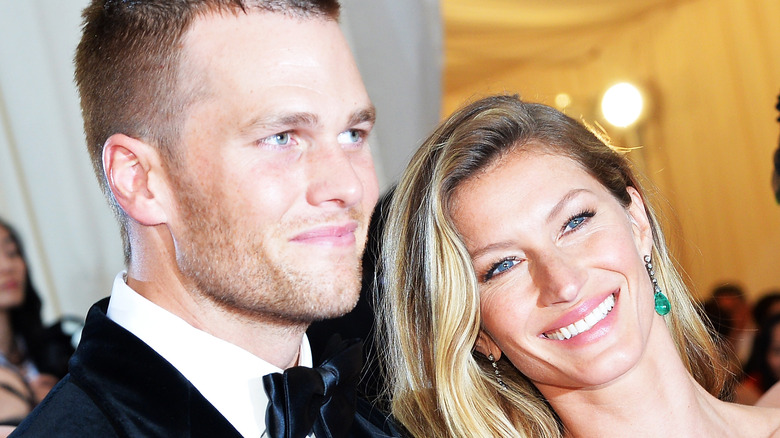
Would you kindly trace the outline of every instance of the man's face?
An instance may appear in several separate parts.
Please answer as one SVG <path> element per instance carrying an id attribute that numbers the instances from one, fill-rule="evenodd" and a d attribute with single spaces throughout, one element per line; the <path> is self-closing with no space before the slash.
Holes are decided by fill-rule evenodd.
<path id="1" fill-rule="evenodd" d="M 373 126 L 374 111 L 348 47 L 336 22 L 331 20 L 290 18 L 279 14 L 255 13 L 203 17 L 194 23 L 185 40 L 182 72 L 202 84 L 203 94 L 190 109 L 182 134 L 183 162 L 170 168 L 172 190 L 179 206 L 169 225 L 175 240 L 177 260 L 190 292 L 211 300 L 226 309 L 260 319 L 300 323 L 341 315 L 354 307 L 360 290 L 360 262 L 370 216 L 379 194 L 367 137 Z"/>

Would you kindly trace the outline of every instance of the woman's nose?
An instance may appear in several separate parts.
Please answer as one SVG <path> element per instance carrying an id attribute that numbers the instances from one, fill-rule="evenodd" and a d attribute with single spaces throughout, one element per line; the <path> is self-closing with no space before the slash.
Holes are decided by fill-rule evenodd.
<path id="1" fill-rule="evenodd" d="M 550 306 L 555 304 L 575 301 L 587 279 L 586 270 L 571 257 L 556 250 L 536 257 L 531 262 L 532 276 L 540 292 L 540 299 L 544 305 Z"/>

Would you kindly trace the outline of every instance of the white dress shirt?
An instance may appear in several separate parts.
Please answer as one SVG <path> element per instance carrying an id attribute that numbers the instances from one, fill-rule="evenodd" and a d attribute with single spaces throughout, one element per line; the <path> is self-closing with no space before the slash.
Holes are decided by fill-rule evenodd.
<path id="1" fill-rule="evenodd" d="M 258 438 L 266 432 L 265 417 L 268 401 L 262 382 L 263 375 L 283 371 L 239 347 L 193 327 L 180 318 L 138 294 L 125 283 L 126 272 L 122 272 L 115 278 L 107 313 L 109 318 L 142 340 L 169 362 L 190 381 L 207 400 L 245 437 Z M 307 337 L 304 335 L 300 350 L 299 365 L 312 367 L 311 352 Z"/>

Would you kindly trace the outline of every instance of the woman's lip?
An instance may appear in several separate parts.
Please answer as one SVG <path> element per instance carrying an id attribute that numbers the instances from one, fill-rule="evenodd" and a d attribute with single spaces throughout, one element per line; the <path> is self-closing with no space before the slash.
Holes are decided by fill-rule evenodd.
<path id="1" fill-rule="evenodd" d="M 614 294 L 616 302 L 619 295 L 619 289 L 617 290 L 611 291 L 595 297 L 588 299 L 571 311 L 567 313 L 544 329 L 540 335 L 544 338 L 544 334 L 555 331 L 574 323 L 582 319 L 589 314 L 603 302 L 609 296 Z"/>
<path id="2" fill-rule="evenodd" d="M 291 241 L 295 242 L 313 244 L 324 244 L 335 245 L 346 244 L 354 242 L 355 238 L 354 234 L 358 227 L 357 221 L 353 221 L 342 225 L 329 225 L 321 226 L 309 229 L 293 237 Z"/>

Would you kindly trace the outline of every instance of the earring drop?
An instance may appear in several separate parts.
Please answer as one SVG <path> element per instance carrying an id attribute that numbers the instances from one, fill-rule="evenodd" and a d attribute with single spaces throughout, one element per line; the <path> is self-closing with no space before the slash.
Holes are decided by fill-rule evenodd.
<path id="1" fill-rule="evenodd" d="M 669 300 L 663 293 L 656 279 L 650 255 L 645 255 L 644 258 L 645 265 L 654 288 L 654 293 L 655 309 L 656 313 L 662 316 L 667 314 L 671 311 L 671 306 Z"/>
<path id="2" fill-rule="evenodd" d="M 500 372 L 497 367 L 497 363 L 494 356 L 492 354 L 488 354 L 488 359 L 491 363 L 495 373 L 497 382 L 502 389 L 502 390 L 506 390 L 507 386 L 501 377 Z"/>

